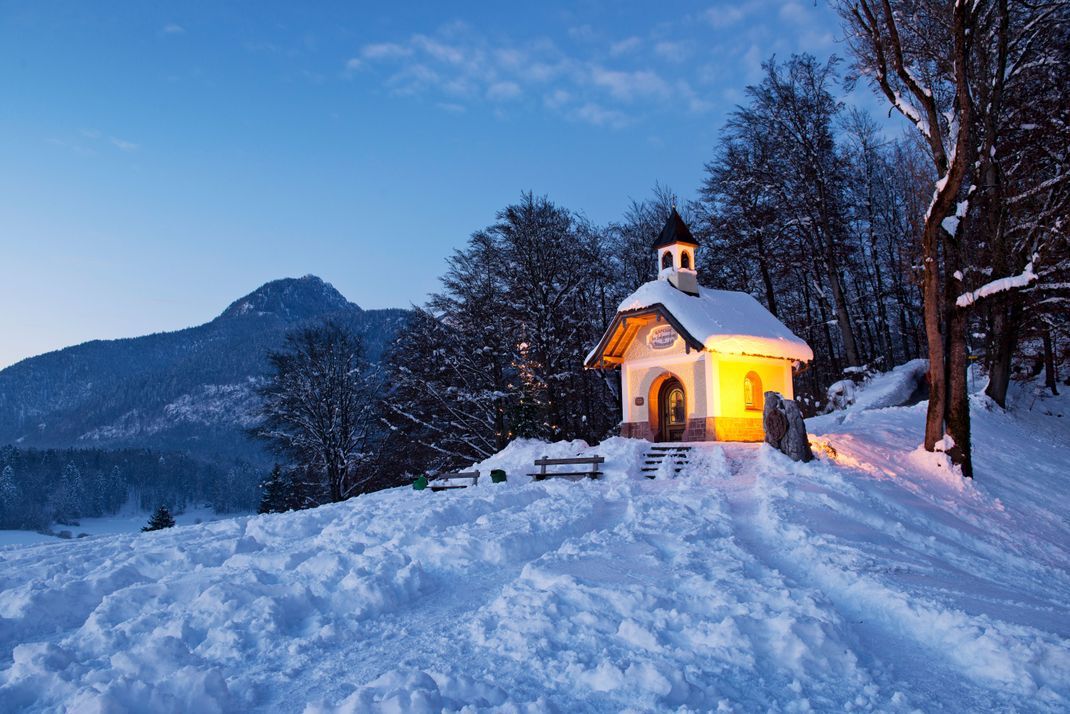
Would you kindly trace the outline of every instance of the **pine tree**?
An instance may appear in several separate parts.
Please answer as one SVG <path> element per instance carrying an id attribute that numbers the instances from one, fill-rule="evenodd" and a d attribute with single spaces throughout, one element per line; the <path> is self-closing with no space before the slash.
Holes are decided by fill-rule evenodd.
<path id="1" fill-rule="evenodd" d="M 127 497 L 127 486 L 117 465 L 112 467 L 108 475 L 106 483 L 106 509 L 108 513 L 114 513 L 120 509 L 126 501 Z"/>
<path id="2" fill-rule="evenodd" d="M 521 342 L 517 347 L 517 359 L 514 365 L 518 375 L 518 384 L 514 387 L 519 396 L 516 400 L 511 416 L 511 436 L 519 438 L 545 438 L 549 436 L 549 431 L 542 417 L 546 410 L 545 401 L 541 398 L 542 390 L 536 376 L 538 366 L 532 361 L 528 344 Z"/>
<path id="3" fill-rule="evenodd" d="M 58 523 L 71 524 L 81 515 L 82 480 L 80 470 L 73 462 L 68 462 L 64 468 L 62 475 L 58 500 L 56 504 L 55 518 Z"/>
<path id="4" fill-rule="evenodd" d="M 280 465 L 276 462 L 267 480 L 260 484 L 262 494 L 257 513 L 276 513 L 288 510 L 291 497 L 289 493 L 292 489 L 289 480 L 284 478 Z"/>
<path id="5" fill-rule="evenodd" d="M 147 526 L 143 527 L 141 531 L 145 532 L 159 530 L 169 528 L 174 526 L 175 522 L 168 508 L 164 505 L 160 505 L 156 510 L 150 520 Z"/>
<path id="6" fill-rule="evenodd" d="M 14 471 L 11 465 L 6 465 L 0 473 L 0 525 L 10 527 L 17 519 L 18 498 L 19 494 L 14 477 Z"/>

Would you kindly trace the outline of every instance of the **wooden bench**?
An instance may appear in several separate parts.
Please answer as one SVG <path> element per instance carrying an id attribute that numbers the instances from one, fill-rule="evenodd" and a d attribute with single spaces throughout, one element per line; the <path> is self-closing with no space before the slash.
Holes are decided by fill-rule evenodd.
<path id="1" fill-rule="evenodd" d="M 527 474 L 538 481 L 548 478 L 562 477 L 577 480 L 584 477 L 594 479 L 599 478 L 603 473 L 597 469 L 605 461 L 604 457 L 598 456 L 582 457 L 552 459 L 544 457 L 536 460 L 533 464 L 539 468 L 539 472 Z M 590 465 L 589 470 L 548 471 L 546 467 L 555 466 L 579 466 L 582 465 Z"/>
<path id="2" fill-rule="evenodd" d="M 473 471 L 448 473 L 439 475 L 429 482 L 428 486 L 433 491 L 438 491 L 462 488 L 476 485 L 479 477 L 479 471 L 475 470 Z M 462 479 L 470 479 L 470 483 L 450 483 Z"/>

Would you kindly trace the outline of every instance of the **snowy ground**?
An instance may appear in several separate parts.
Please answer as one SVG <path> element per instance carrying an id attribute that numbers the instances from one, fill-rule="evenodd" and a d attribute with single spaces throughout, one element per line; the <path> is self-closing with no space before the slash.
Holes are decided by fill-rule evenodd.
<path id="1" fill-rule="evenodd" d="M 122 513 L 108 517 L 80 519 L 77 526 L 54 524 L 51 529 L 52 534 L 33 531 L 0 529 L 0 551 L 6 546 L 14 546 L 43 543 L 55 543 L 60 540 L 66 540 L 125 533 L 138 533 L 148 522 L 153 512 L 134 509 L 125 509 Z M 188 509 L 174 516 L 177 525 L 188 525 L 220 520 L 231 516 L 217 514 L 208 506 Z M 4 558 L 0 556 L 0 563 Z"/>
<path id="2" fill-rule="evenodd" d="M 520 476 L 536 456 L 581 452 L 582 444 L 517 444 L 482 467 L 504 466 L 511 482 L 443 493 L 397 489 L 302 513 L 246 517 L 158 532 L 0 549 L 0 711 L 442 711 L 644 711 L 669 709 L 743 711 L 1066 711 L 1070 704 L 1070 475 L 1070 399 L 1021 400 L 1010 415 L 978 405 L 974 413 L 978 479 L 965 484 L 933 455 L 916 451 L 925 406 L 854 411 L 815 419 L 809 428 L 835 447 L 837 457 L 799 466 L 758 445 L 704 446 L 681 477 L 646 480 L 635 475 L 645 444 L 617 438 L 590 451 L 607 456 L 607 478 L 598 482 L 530 482 Z"/>

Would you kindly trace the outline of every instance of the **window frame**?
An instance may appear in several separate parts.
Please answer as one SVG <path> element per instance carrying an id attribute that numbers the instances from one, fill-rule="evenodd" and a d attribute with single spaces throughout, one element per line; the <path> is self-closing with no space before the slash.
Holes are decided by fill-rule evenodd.
<path id="1" fill-rule="evenodd" d="M 743 393 L 743 402 L 745 411 L 762 411 L 764 408 L 764 403 L 761 378 L 755 371 L 751 370 L 744 376 Z M 748 390 L 750 399 L 748 400 Z"/>

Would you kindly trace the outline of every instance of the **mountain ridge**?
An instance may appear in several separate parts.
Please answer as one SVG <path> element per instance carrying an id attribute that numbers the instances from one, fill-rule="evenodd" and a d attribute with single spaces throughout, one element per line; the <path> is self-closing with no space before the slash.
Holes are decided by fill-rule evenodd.
<path id="1" fill-rule="evenodd" d="M 255 383 L 268 372 L 266 352 L 281 347 L 286 334 L 296 328 L 330 318 L 347 324 L 364 339 L 367 357 L 376 363 L 408 311 L 400 309 L 364 310 L 348 300 L 330 284 L 313 275 L 269 281 L 235 301 L 208 322 L 177 330 L 109 340 L 93 340 L 22 360 L 0 371 L 0 443 L 46 448 L 94 447 L 99 448 L 138 447 L 185 451 L 205 459 L 236 458 L 265 461 L 261 448 L 243 436 L 256 402 Z"/>

